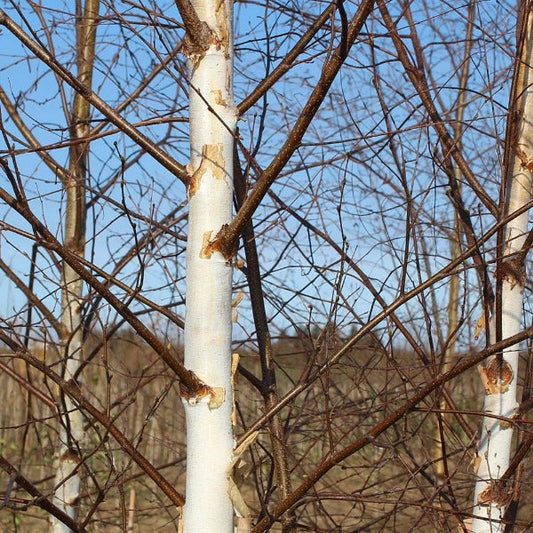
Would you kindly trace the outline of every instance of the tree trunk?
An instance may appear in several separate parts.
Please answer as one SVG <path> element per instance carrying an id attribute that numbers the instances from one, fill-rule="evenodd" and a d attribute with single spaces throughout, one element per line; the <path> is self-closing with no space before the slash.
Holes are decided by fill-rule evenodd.
<path id="1" fill-rule="evenodd" d="M 88 142 L 83 142 L 89 131 L 90 105 L 80 94 L 75 93 L 70 129 L 72 142 L 69 155 L 69 175 L 64 178 L 64 186 L 66 197 L 64 232 L 64 246 L 71 252 L 84 257 L 86 212 L 85 205 L 85 192 L 88 162 Z M 63 411 L 61 417 L 59 432 L 58 463 L 55 480 L 56 491 L 54 495 L 54 504 L 75 520 L 80 488 L 80 480 L 81 444 L 84 433 L 82 413 L 68 396 L 64 395 L 62 402 Z M 83 284 L 81 279 L 71 267 L 64 263 L 62 274 L 62 314 L 63 336 L 62 340 L 63 362 L 62 371 L 65 379 L 69 380 L 74 377 L 83 358 L 83 334 L 82 311 Z M 78 79 L 89 88 L 91 84 L 94 60 L 95 38 L 99 5 L 99 0 L 86 0 L 84 12 L 77 21 L 77 57 Z M 55 533 L 67 533 L 71 529 L 55 518 L 52 518 L 51 530 Z"/>
<path id="2" fill-rule="evenodd" d="M 457 112 L 453 130 L 458 151 L 462 151 L 462 144 L 461 139 L 463 131 L 463 123 L 471 58 L 473 23 L 475 15 L 475 2 L 471 1 L 469 6 L 466 36 L 467 41 L 461 73 L 459 80 L 459 93 L 456 106 Z M 454 273 L 450 278 L 447 311 L 448 322 L 446 339 L 448 344 L 443 356 L 441 372 L 447 372 L 451 368 L 455 355 L 455 348 L 459 326 L 460 280 L 460 273 Z M 445 483 L 449 475 L 447 465 L 447 457 L 445 457 L 445 445 L 444 432 L 446 428 L 448 417 L 444 414 L 440 414 L 437 423 L 435 456 L 436 464 L 436 474 L 440 483 Z M 462 224 L 459 212 L 455 210 L 454 215 L 453 234 L 450 240 L 450 256 L 453 261 L 462 254 L 461 242 L 461 234 Z M 453 165 L 453 174 L 459 194 L 462 195 L 462 174 L 458 166 Z M 446 400 L 445 395 L 441 393 L 439 399 L 440 409 L 444 412 L 451 407 Z"/>
<path id="3" fill-rule="evenodd" d="M 489 414 L 484 417 L 477 461 L 477 481 L 475 489 L 474 514 L 481 517 L 473 520 L 472 532 L 492 532 L 503 531 L 502 517 L 512 489 L 500 480 L 509 466 L 513 429 L 513 425 L 498 417 L 513 418 L 517 405 L 516 398 L 519 345 L 514 345 L 488 360 L 480 370 L 485 387 L 485 398 L 484 411 Z M 533 70 L 530 66 L 533 59 L 533 13 L 529 2 L 523 2 L 518 33 L 517 56 L 507 129 L 505 203 L 504 217 L 511 217 L 531 200 L 531 172 L 533 168 Z M 503 252 L 498 261 L 497 279 L 501 286 L 501 306 L 497 304 L 496 320 L 501 321 L 501 331 L 496 330 L 496 337 L 507 338 L 521 331 L 522 321 L 523 290 L 525 281 L 524 259 L 526 253 L 522 251 L 528 229 L 528 211 L 512 218 L 505 228 L 502 246 Z"/>
<path id="4" fill-rule="evenodd" d="M 191 397 L 182 389 L 187 425 L 187 462 L 186 503 L 184 509 L 184 532 L 223 533 L 233 531 L 233 506 L 230 496 L 230 481 L 233 446 L 232 412 L 233 402 L 231 367 L 232 265 L 230 257 L 210 245 L 224 225 L 231 221 L 233 189 L 233 147 L 237 113 L 233 98 L 232 4 L 230 0 L 195 0 L 192 7 L 187 1 L 177 3 L 187 28 L 185 51 L 189 63 L 190 83 L 190 133 L 191 161 L 189 167 L 189 220 L 186 276 L 185 365 L 211 388 L 212 393 L 203 398 Z"/>

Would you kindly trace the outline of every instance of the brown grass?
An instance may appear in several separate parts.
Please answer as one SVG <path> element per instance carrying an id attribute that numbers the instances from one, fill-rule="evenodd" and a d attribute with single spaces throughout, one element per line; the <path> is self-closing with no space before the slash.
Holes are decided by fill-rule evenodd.
<path id="1" fill-rule="evenodd" d="M 438 398 L 435 394 L 376 440 L 327 473 L 295 507 L 299 531 L 458 531 L 458 516 L 469 516 L 474 477 L 469 466 L 474 456 L 473 442 L 452 414 L 444 420 L 449 481 L 437 481 L 435 446 Z M 399 350 L 388 352 L 373 345 L 360 345 L 280 413 L 284 421 L 293 488 L 310 475 L 323 458 L 344 448 L 379 422 L 404 402 L 412 390 L 430 379 L 433 370 L 417 361 L 413 354 Z M 183 493 L 186 450 L 183 413 L 177 383 L 156 356 L 129 332 L 106 342 L 87 366 L 83 375 L 83 391 L 101 410 L 108 410 L 115 423 L 153 464 Z M 88 421 L 83 453 L 84 490 L 80 503 L 80 518 L 88 517 L 87 531 L 116 533 L 127 530 L 129 500 L 135 492 L 134 531 L 178 531 L 177 511 L 100 426 Z M 0 410 L 0 452 L 49 498 L 53 490 L 54 454 L 58 423 L 55 407 L 44 404 L 6 373 L 0 374 L 0 395 L 5 408 Z M 263 431 L 247 452 L 238 476 L 242 494 L 257 518 L 278 501 L 268 435 Z M 280 394 L 284 393 L 326 359 L 342 340 L 336 339 L 318 347 L 303 337 L 277 340 L 275 348 Z M 46 528 L 46 514 L 33 505 L 29 495 L 15 485 L 9 495 L 9 505 L 0 510 L 0 531 L 40 532 Z M 238 435 L 243 433 L 264 410 L 260 394 L 241 376 L 237 380 L 236 405 L 239 417 Z M 448 386 L 458 409 L 471 409 L 481 398 L 480 382 L 473 371 Z M 57 404 L 60 400 L 57 389 L 11 354 L 5 352 L 1 360 Z M 519 517 L 522 523 L 528 520 L 533 500 L 527 467 Z M 254 352 L 242 350 L 241 363 L 254 373 L 259 373 L 259 360 Z M 464 417 L 473 434 L 478 429 L 479 416 L 467 413 Z M 57 354 L 50 348 L 40 356 L 57 369 Z M 8 475 L 0 472 L 0 487 L 8 487 Z M 88 340 L 86 353 L 90 354 L 98 339 Z"/>

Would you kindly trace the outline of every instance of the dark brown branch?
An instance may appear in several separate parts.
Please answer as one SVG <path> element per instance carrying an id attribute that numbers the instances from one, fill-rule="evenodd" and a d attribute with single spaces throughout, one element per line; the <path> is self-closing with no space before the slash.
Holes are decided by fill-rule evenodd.
<path id="1" fill-rule="evenodd" d="M 190 0 L 175 0 L 176 5 L 185 27 L 186 35 L 184 42 L 184 52 L 188 55 L 203 55 L 209 47 L 213 39 L 211 30 L 206 22 L 200 20 Z"/>
<path id="2" fill-rule="evenodd" d="M 26 297 L 30 305 L 37 308 L 41 312 L 43 316 L 60 336 L 63 331 L 63 325 L 55 318 L 53 314 L 46 306 L 18 276 L 13 271 L 1 258 L 0 260 L 0 268 L 4 273 Z"/>
<path id="3" fill-rule="evenodd" d="M 182 387 L 189 395 L 193 394 L 203 396 L 211 393 L 210 389 L 192 372 L 186 369 L 154 334 L 149 328 L 145 326 L 125 304 L 111 292 L 105 284 L 99 281 L 89 272 L 83 266 L 78 256 L 68 251 L 35 216 L 20 193 L 16 199 L 0 187 L 0 198 L 14 209 L 29 222 L 35 233 L 38 243 L 47 249 L 56 253 L 87 283 L 105 299 L 135 330 L 156 352 L 175 373 L 179 377 Z M 0 164 L 17 192 L 18 189 L 15 179 L 5 159 L 0 158 Z"/>
<path id="4" fill-rule="evenodd" d="M 402 40 L 398 33 L 395 25 L 384 1 L 385 0 L 378 0 L 377 3 L 390 36 L 395 46 L 399 59 L 403 66 L 405 71 L 424 106 L 432 122 L 432 125 L 438 136 L 445 155 L 449 154 L 454 160 L 472 189 L 491 214 L 495 217 L 499 216 L 497 206 L 481 186 L 463 157 L 455 141 L 447 130 L 432 100 L 428 85 L 421 69 L 411 63 Z"/>
<path id="5" fill-rule="evenodd" d="M 416 405 L 436 389 L 478 364 L 493 354 L 499 353 L 505 348 L 519 343 L 526 339 L 533 337 L 533 325 L 525 330 L 511 337 L 493 345 L 472 357 L 464 359 L 449 371 L 436 378 L 416 392 L 412 397 L 399 408 L 374 427 L 363 436 L 339 452 L 324 459 L 321 463 L 287 499 L 276 507 L 252 529 L 252 533 L 267 531 L 274 522 L 285 512 L 293 506 L 330 470 L 355 453 L 373 442 L 381 434 L 405 416 L 415 409 Z"/>
<path id="6" fill-rule="evenodd" d="M 277 389 L 275 370 L 273 358 L 271 338 L 269 330 L 264 298 L 253 220 L 251 218 L 244 228 L 242 237 L 244 245 L 246 261 L 246 275 L 250 292 L 251 305 L 256 332 L 262 373 L 261 392 L 266 409 L 269 410 L 277 404 L 279 399 Z M 270 438 L 280 501 L 288 497 L 292 489 L 288 464 L 287 445 L 281 417 L 279 413 L 269 421 Z M 237 208 L 241 205 L 245 198 L 246 192 L 246 181 L 240 164 L 238 151 L 235 143 L 234 148 L 234 177 Z M 294 531 L 295 523 L 294 513 L 290 513 L 282 520 L 284 532 Z"/>
<path id="7" fill-rule="evenodd" d="M 342 59 L 346 58 L 349 50 L 348 39 L 348 21 L 346 12 L 344 6 L 344 0 L 336 0 L 336 6 L 341 22 L 341 39 L 338 50 L 339 54 Z"/>
<path id="8" fill-rule="evenodd" d="M 319 109 L 344 61 L 338 46 L 329 61 L 324 65 L 321 76 L 317 83 L 287 139 L 272 162 L 262 173 L 252 191 L 239 210 L 235 218 L 219 235 L 216 248 L 222 252 L 226 257 L 231 257 L 234 252 L 235 245 L 245 226 L 276 179 L 293 154 L 298 148 L 311 122 Z M 374 4 L 374 0 L 363 0 L 349 25 L 347 43 L 349 48 L 353 45 L 372 10 Z"/>
<path id="9" fill-rule="evenodd" d="M 302 36 L 298 42 L 289 52 L 267 78 L 261 81 L 254 91 L 241 102 L 238 106 L 238 111 L 240 115 L 245 113 L 287 72 L 288 72 L 296 59 L 305 49 L 308 44 L 332 14 L 335 9 L 335 4 L 331 3 L 325 10 L 308 29 Z"/>
<path id="10" fill-rule="evenodd" d="M 390 316 L 399 308 L 439 281 L 452 275 L 476 252 L 475 248 L 469 248 L 462 254 L 454 259 L 448 265 L 413 289 L 397 299 L 374 317 L 346 342 L 344 346 L 332 356 L 311 375 L 307 378 L 306 382 L 297 385 L 279 401 L 277 405 L 253 423 L 239 439 L 238 444 L 242 442 L 253 433 L 265 425 L 272 416 L 288 405 L 343 357 L 366 335 L 385 319 Z M 511 216 L 500 221 L 489 230 L 488 230 L 479 244 L 487 241 L 493 237 L 501 227 L 517 216 L 533 207 L 533 200 L 524 205 Z"/>
<path id="11" fill-rule="evenodd" d="M 34 498 L 33 504 L 55 517 L 64 524 L 68 526 L 74 533 L 84 533 L 86 529 L 79 525 L 69 516 L 56 506 L 39 491 L 32 482 L 26 478 L 8 461 L 0 454 L 0 466 L 10 477 L 11 482 L 15 483 L 21 487 Z M 9 506 L 8 502 L 4 501 L 9 499 L 9 495 L 6 490 L 5 499 L 1 506 Z"/>
<path id="12" fill-rule="evenodd" d="M 79 385 L 72 380 L 66 381 L 44 363 L 33 356 L 20 345 L 13 341 L 4 331 L 0 329 L 0 339 L 18 356 L 59 386 L 60 390 L 71 398 L 82 410 L 105 428 L 121 447 L 131 458 L 156 484 L 169 499 L 176 505 L 180 507 L 184 505 L 184 499 L 166 479 L 159 472 L 136 448 L 113 423 L 106 414 L 97 409 L 82 393 Z"/>

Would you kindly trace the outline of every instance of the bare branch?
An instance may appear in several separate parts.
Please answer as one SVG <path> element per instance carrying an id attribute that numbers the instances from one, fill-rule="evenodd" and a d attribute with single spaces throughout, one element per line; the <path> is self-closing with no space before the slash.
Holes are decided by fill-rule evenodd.
<path id="1" fill-rule="evenodd" d="M 85 528 L 80 527 L 72 518 L 58 508 L 40 491 L 8 461 L 0 454 L 0 466 L 5 472 L 9 474 L 11 479 L 21 487 L 34 498 L 33 504 L 41 508 L 58 519 L 76 533 L 81 533 L 85 532 Z M 4 506 L 8 502 L 2 502 Z"/>
<path id="2" fill-rule="evenodd" d="M 371 443 L 380 435 L 398 421 L 408 414 L 427 396 L 437 388 L 488 358 L 490 356 L 499 352 L 504 348 L 518 343 L 526 339 L 533 338 L 533 327 L 530 327 L 514 336 L 492 345 L 474 356 L 464 359 L 447 372 L 441 375 L 420 389 L 406 402 L 380 423 L 350 445 L 332 456 L 325 459 L 305 481 L 283 502 L 274 508 L 267 517 L 262 520 L 252 529 L 253 533 L 267 531 L 276 519 L 298 502 L 313 485 L 330 470 L 355 453 Z"/>
<path id="3" fill-rule="evenodd" d="M 229 258 L 233 255 L 234 245 L 248 220 L 253 214 L 277 177 L 294 152 L 299 146 L 311 122 L 327 94 L 330 87 L 344 62 L 344 58 L 338 46 L 336 52 L 323 68 L 321 76 L 287 139 L 272 162 L 262 173 L 252 191 L 243 204 L 233 221 L 218 237 L 217 247 Z M 349 25 L 347 41 L 348 48 L 353 45 L 372 10 L 374 4 L 374 0 L 363 0 Z"/>
<path id="4" fill-rule="evenodd" d="M 477 196 L 493 216 L 497 217 L 497 206 L 481 186 L 464 159 L 455 142 L 446 128 L 444 122 L 437 111 L 431 98 L 430 92 L 426 82 L 422 71 L 410 61 L 405 49 L 405 46 L 400 37 L 390 14 L 383 0 L 378 0 L 377 3 L 382 15 L 383 19 L 395 46 L 399 59 L 404 67 L 405 71 L 418 94 L 432 121 L 432 125 L 437 133 L 442 144 L 445 155 L 451 155 L 468 182 L 470 186 Z"/>
<path id="5" fill-rule="evenodd" d="M 15 199 L 4 190 L 0 188 L 0 198 L 17 211 L 31 224 L 39 239 L 39 244 L 56 253 L 86 282 L 105 298 L 128 322 L 137 332 L 161 357 L 176 374 L 180 379 L 183 386 L 193 394 L 197 393 L 201 395 L 209 394 L 209 389 L 191 372 L 186 369 L 155 336 L 128 308 L 123 302 L 111 293 L 109 289 L 92 275 L 82 266 L 78 257 L 66 250 L 40 221 L 36 218 L 27 205 L 22 202 L 21 198 Z M 6 161 L 2 158 L 0 164 L 3 168 L 6 175 L 11 176 L 10 180 L 14 183 L 11 171 Z"/>
<path id="6" fill-rule="evenodd" d="M 200 20 L 190 0 L 174 0 L 179 11 L 185 26 L 186 32 L 186 38 L 184 42 L 184 46 L 186 50 L 186 54 L 201 56 L 207 51 L 212 41 L 212 33 L 206 22 Z"/>

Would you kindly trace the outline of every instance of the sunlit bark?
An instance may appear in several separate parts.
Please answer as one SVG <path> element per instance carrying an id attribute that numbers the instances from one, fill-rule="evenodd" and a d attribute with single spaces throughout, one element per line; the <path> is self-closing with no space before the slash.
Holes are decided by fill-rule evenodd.
<path id="1" fill-rule="evenodd" d="M 533 13 L 529 2 L 523 2 L 522 23 L 519 27 L 518 52 L 510 107 L 507 145 L 508 159 L 506 182 L 506 196 L 504 216 L 513 218 L 505 227 L 503 247 L 503 257 L 498 263 L 498 278 L 501 285 L 501 312 L 497 313 L 496 320 L 501 320 L 501 338 L 505 339 L 521 331 L 522 321 L 523 291 L 525 279 L 523 247 L 528 229 L 528 211 L 514 215 L 531 200 L 531 172 L 533 168 L 533 90 L 531 86 L 533 79 L 532 59 L 533 35 Z M 517 377 L 520 345 L 513 345 L 489 359 L 481 370 L 485 391 L 484 417 L 477 461 L 477 481 L 475 489 L 474 514 L 480 516 L 472 522 L 472 531 L 477 533 L 503 531 L 501 520 L 510 496 L 510 488 L 498 482 L 509 466 L 513 433 L 513 425 L 504 418 L 512 418 L 516 411 Z"/>
<path id="2" fill-rule="evenodd" d="M 189 167 L 191 178 L 188 186 L 189 206 L 189 229 L 187 245 L 185 347 L 185 365 L 213 390 L 205 398 L 189 397 L 182 389 L 187 423 L 187 465 L 186 504 L 184 510 L 184 531 L 189 532 L 229 532 L 233 530 L 233 506 L 230 496 L 230 482 L 233 441 L 231 416 L 233 404 L 231 369 L 231 319 L 232 259 L 210 245 L 224 225 L 230 222 L 232 214 L 233 178 L 233 150 L 236 110 L 233 101 L 232 76 L 232 5 L 230 1 L 200 0 L 195 2 L 191 12 L 189 2 L 177 2 L 187 27 L 186 50 L 190 74 L 190 133 L 191 161 Z"/>
<path id="3" fill-rule="evenodd" d="M 85 245 L 85 226 L 86 222 L 85 191 L 88 169 L 88 143 L 84 141 L 89 131 L 90 105 L 79 93 L 75 94 L 71 120 L 71 139 L 78 142 L 73 142 L 70 149 L 69 177 L 65 177 L 64 186 L 66 197 L 64 231 L 64 245 L 70 251 L 83 257 Z M 81 479 L 80 465 L 84 426 L 83 415 L 72 400 L 65 395 L 62 402 L 63 410 L 59 431 L 58 464 L 55 481 L 56 487 L 53 503 L 71 517 L 75 519 Z M 83 337 L 82 314 L 83 282 L 77 273 L 65 262 L 62 274 L 62 315 L 61 319 L 64 329 L 62 341 L 63 359 L 63 375 L 66 380 L 74 379 L 83 357 Z M 95 37 L 99 4 L 99 0 L 87 0 L 82 17 L 77 26 L 77 53 L 78 79 L 87 86 L 91 86 L 95 47 Z M 54 533 L 67 532 L 71 530 L 63 523 L 53 516 L 51 529 Z"/>

